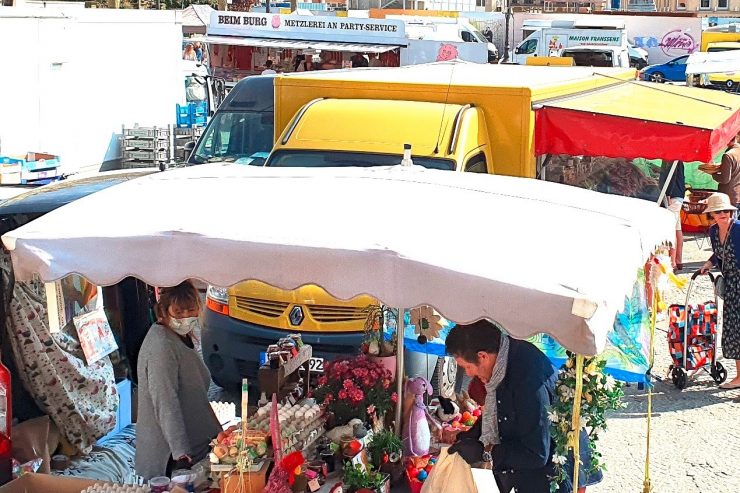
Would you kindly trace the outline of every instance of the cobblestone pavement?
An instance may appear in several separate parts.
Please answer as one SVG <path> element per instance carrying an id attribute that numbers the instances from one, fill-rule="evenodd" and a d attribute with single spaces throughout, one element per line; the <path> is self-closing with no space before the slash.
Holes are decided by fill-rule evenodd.
<path id="1" fill-rule="evenodd" d="M 656 334 L 656 356 L 653 374 L 664 379 L 655 383 L 653 394 L 653 412 L 650 451 L 650 475 L 654 492 L 687 492 L 740 493 L 740 390 L 728 391 L 718 389 L 709 375 L 703 372 L 682 391 L 677 390 L 666 375 L 671 361 L 666 340 L 667 321 L 659 322 Z M 608 468 L 603 483 L 588 489 L 589 493 L 622 492 L 642 492 L 646 444 L 647 392 L 634 386 L 625 389 L 625 408 L 612 414 L 608 422 L 609 429 L 602 435 L 599 446 Z M 684 242 L 684 270 L 680 277 L 688 277 L 712 254 L 708 239 L 702 242 L 699 236 L 687 235 Z M 707 276 L 701 276 L 692 289 L 692 301 L 697 302 L 714 298 Z M 667 295 L 669 303 L 684 303 L 686 292 L 673 287 Z M 720 361 L 728 371 L 728 380 L 735 376 L 735 366 L 733 361 L 722 358 L 719 350 Z"/>

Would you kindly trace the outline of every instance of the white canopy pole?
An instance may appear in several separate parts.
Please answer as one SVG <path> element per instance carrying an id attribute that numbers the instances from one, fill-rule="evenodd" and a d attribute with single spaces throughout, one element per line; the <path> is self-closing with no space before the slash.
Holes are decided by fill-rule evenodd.
<path id="1" fill-rule="evenodd" d="M 398 317 L 396 326 L 397 348 L 397 356 L 396 387 L 397 399 L 395 413 L 395 427 L 397 435 L 401 436 L 402 432 L 402 421 L 403 395 L 404 373 L 404 343 L 405 321 L 405 309 L 398 308 Z"/>
<path id="2" fill-rule="evenodd" d="M 658 198 L 657 203 L 659 205 L 661 204 L 664 198 L 669 184 L 673 176 L 677 166 L 678 160 L 675 160 L 672 165 L 671 169 L 668 174 L 664 184 L 663 185 L 660 194 Z"/>

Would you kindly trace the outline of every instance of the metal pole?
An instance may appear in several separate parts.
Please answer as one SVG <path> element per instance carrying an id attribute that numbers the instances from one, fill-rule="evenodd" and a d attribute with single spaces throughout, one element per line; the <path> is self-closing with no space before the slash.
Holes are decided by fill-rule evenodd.
<path id="1" fill-rule="evenodd" d="M 677 166 L 678 160 L 675 160 L 672 165 L 671 169 L 668 174 L 665 183 L 664 183 L 657 201 L 657 204 L 660 205 L 665 197 L 666 192 L 669 184 L 671 180 Z"/>
<path id="2" fill-rule="evenodd" d="M 506 6 L 505 15 L 505 40 L 504 55 L 503 62 L 509 62 L 510 46 L 510 38 L 509 34 L 510 28 L 510 24 L 511 10 L 508 4 L 508 0 L 506 0 L 504 4 Z"/>
<path id="3" fill-rule="evenodd" d="M 402 431 L 402 421 L 403 395 L 404 369 L 404 343 L 405 321 L 405 309 L 398 308 L 398 317 L 396 325 L 397 349 L 396 390 L 397 396 L 397 400 L 395 412 L 395 426 L 397 435 L 401 437 Z"/>

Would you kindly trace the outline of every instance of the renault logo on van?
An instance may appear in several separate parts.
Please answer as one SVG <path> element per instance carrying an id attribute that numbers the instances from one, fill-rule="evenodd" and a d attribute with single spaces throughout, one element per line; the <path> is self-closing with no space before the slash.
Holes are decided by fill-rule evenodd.
<path id="1" fill-rule="evenodd" d="M 301 324 L 304 319 L 304 314 L 301 306 L 296 305 L 290 310 L 289 315 L 289 320 L 292 325 L 297 326 Z"/>

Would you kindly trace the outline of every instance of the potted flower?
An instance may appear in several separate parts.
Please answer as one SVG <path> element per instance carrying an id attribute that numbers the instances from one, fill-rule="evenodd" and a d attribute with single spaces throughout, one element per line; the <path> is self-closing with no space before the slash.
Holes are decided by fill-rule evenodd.
<path id="1" fill-rule="evenodd" d="M 324 373 L 319 379 L 314 395 L 318 402 L 326 406 L 327 411 L 334 415 L 334 426 L 346 425 L 350 420 L 357 418 L 366 423 L 380 421 L 397 401 L 397 394 L 390 391 L 392 379 L 389 371 L 376 362 L 371 360 L 366 355 L 359 355 L 354 357 L 341 359 L 325 363 Z"/>
<path id="2" fill-rule="evenodd" d="M 372 360 L 377 362 L 390 371 L 391 375 L 391 379 L 395 379 L 396 365 L 396 328 L 397 312 L 384 305 L 376 304 L 366 306 L 365 311 L 367 317 L 364 329 L 365 336 L 361 348 L 362 353 L 366 355 Z M 385 331 L 386 327 L 391 328 L 392 335 L 390 339 L 386 338 Z"/>
<path id="3" fill-rule="evenodd" d="M 373 470 L 372 465 L 365 468 L 359 464 L 354 464 L 350 462 L 346 462 L 344 467 L 343 476 L 343 484 L 347 492 L 352 493 L 387 493 L 389 490 L 389 476 Z"/>
<path id="4" fill-rule="evenodd" d="M 402 460 L 401 461 L 403 446 L 401 439 L 393 431 L 384 429 L 374 433 L 367 447 L 371 462 L 380 472 L 389 474 L 393 483 L 399 481 L 403 476 L 404 470 Z"/>

